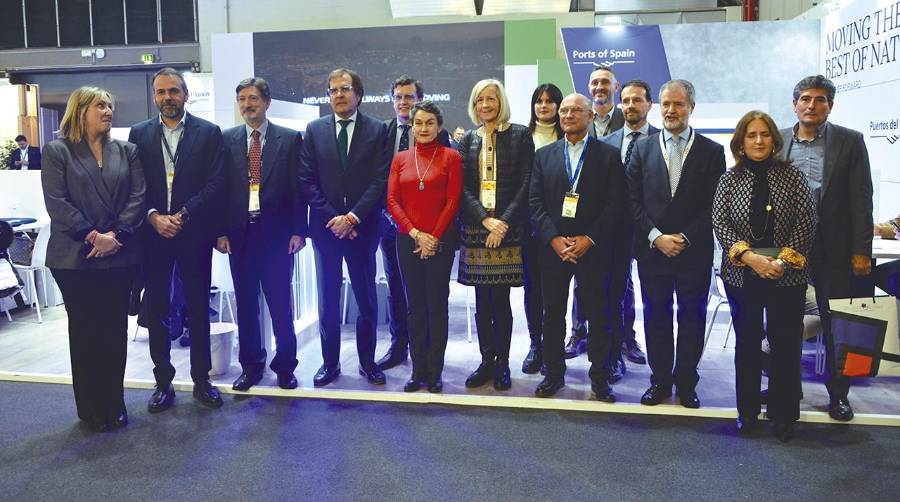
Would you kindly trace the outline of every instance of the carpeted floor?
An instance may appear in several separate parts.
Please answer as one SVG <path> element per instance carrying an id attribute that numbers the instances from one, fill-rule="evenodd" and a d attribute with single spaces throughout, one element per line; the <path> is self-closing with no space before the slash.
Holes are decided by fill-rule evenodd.
<path id="1" fill-rule="evenodd" d="M 225 408 L 211 411 L 194 403 L 189 393 L 178 393 L 175 408 L 153 417 L 146 412 L 147 391 L 125 390 L 132 423 L 126 429 L 106 434 L 91 433 L 76 421 L 71 386 L 0 382 L 0 500 L 217 500 L 631 500 L 896 500 L 900 491 L 900 428 L 800 424 L 797 438 L 785 446 L 772 437 L 766 425 L 751 438 L 736 437 L 730 420 L 633 415 L 352 402 L 225 396 Z"/>

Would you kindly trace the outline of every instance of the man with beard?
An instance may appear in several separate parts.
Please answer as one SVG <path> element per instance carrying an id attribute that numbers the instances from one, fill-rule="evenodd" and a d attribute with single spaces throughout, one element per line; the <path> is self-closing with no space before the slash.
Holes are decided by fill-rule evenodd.
<path id="1" fill-rule="evenodd" d="M 172 381 L 176 371 L 170 360 L 170 336 L 163 322 L 169 311 L 171 277 L 176 263 L 182 275 L 191 338 L 190 357 L 194 398 L 207 407 L 220 407 L 223 403 L 217 388 L 208 381 L 211 367 L 209 311 L 212 252 L 217 235 L 221 235 L 221 218 L 224 159 L 222 134 L 218 126 L 185 112 L 184 105 L 189 93 L 183 76 L 174 68 L 164 68 L 155 74 L 152 81 L 154 100 L 160 115 L 135 125 L 130 130 L 129 142 L 136 144 L 146 180 L 148 213 L 147 220 L 141 231 L 147 296 L 149 300 L 148 319 L 151 357 L 153 361 L 156 387 L 147 408 L 152 414 L 168 409 L 173 404 L 175 397 Z"/>
<path id="2" fill-rule="evenodd" d="M 659 99 L 665 130 L 636 143 L 627 171 L 627 175 L 635 225 L 634 248 L 642 290 L 645 331 L 652 384 L 640 399 L 643 405 L 656 405 L 672 395 L 672 385 L 676 386 L 681 406 L 698 409 L 700 402 L 695 390 L 699 377 L 697 370 L 703 346 L 706 311 L 713 259 L 712 204 L 718 181 L 725 169 L 724 147 L 694 131 L 688 123 L 695 106 L 695 87 L 687 80 L 671 80 L 662 86 Z M 678 300 L 677 354 L 673 337 L 673 293 Z"/>
<path id="3" fill-rule="evenodd" d="M 634 290 L 631 274 L 633 258 L 632 252 L 633 231 L 629 207 L 625 221 L 617 230 L 608 285 L 608 297 L 612 342 L 609 361 L 609 377 L 612 384 L 623 378 L 626 369 L 623 357 L 636 364 L 646 364 L 646 359 L 635 337 L 634 323 L 635 319 L 635 307 Z M 660 131 L 648 123 L 647 118 L 652 105 L 650 85 L 641 80 L 630 80 L 623 85 L 620 96 L 624 118 L 624 127 L 600 139 L 619 150 L 623 166 L 627 169 L 636 144 L 639 140 Z"/>
<path id="4" fill-rule="evenodd" d="M 615 95 L 619 90 L 619 85 L 611 66 L 598 65 L 590 75 L 589 84 L 589 90 L 593 108 L 592 124 L 589 128 L 589 135 L 600 138 L 622 128 L 625 121 L 622 110 L 616 107 Z"/>

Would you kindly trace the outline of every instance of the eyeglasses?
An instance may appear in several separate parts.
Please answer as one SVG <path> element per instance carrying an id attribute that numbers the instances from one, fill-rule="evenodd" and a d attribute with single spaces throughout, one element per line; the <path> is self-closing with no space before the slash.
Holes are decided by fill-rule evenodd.
<path id="1" fill-rule="evenodd" d="M 406 101 L 415 101 L 417 100 L 417 96 L 412 94 L 402 94 L 398 95 L 393 95 L 392 97 L 393 101 L 397 102 Z"/>
<path id="2" fill-rule="evenodd" d="M 563 107 L 565 108 L 560 108 L 559 113 L 559 115 L 577 114 L 582 113 L 586 111 L 584 108 L 578 107 Z"/>
<path id="3" fill-rule="evenodd" d="M 335 87 L 327 89 L 327 93 L 333 96 L 340 94 L 350 94 L 354 90 L 353 86 L 349 85 L 345 85 L 343 86 Z"/>

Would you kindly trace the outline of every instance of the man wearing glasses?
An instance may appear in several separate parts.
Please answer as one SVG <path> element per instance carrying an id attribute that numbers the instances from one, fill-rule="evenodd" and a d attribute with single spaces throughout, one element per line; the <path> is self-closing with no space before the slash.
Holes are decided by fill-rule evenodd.
<path id="1" fill-rule="evenodd" d="M 352 287 L 359 310 L 356 326 L 357 349 L 359 360 L 359 373 L 372 384 L 383 385 L 386 377 L 374 362 L 377 316 L 377 301 L 375 285 L 375 253 L 378 243 L 389 163 L 389 149 L 386 124 L 357 111 L 364 95 L 363 82 L 358 74 L 346 68 L 339 68 L 329 73 L 327 90 L 334 113 L 308 123 L 301 150 L 300 184 L 310 209 L 309 228 L 316 259 L 319 325 L 323 359 L 323 364 L 314 377 L 314 386 L 326 386 L 340 375 L 340 294 L 343 275 L 342 264 L 346 261 Z"/>
<path id="2" fill-rule="evenodd" d="M 408 358 L 409 342 L 406 319 L 407 311 L 407 304 L 396 252 L 396 227 L 389 214 L 384 210 L 381 222 L 380 245 L 385 273 L 389 288 L 388 307 L 390 322 L 391 345 L 386 353 L 377 363 L 381 370 L 387 370 L 405 362 Z M 424 89 L 419 81 L 407 75 L 402 75 L 392 83 L 391 92 L 395 118 L 386 121 L 391 162 L 398 153 L 406 151 L 412 147 L 411 114 L 412 107 L 424 98 Z M 438 141 L 445 146 L 450 147 L 449 133 L 442 128 L 438 134 Z"/>

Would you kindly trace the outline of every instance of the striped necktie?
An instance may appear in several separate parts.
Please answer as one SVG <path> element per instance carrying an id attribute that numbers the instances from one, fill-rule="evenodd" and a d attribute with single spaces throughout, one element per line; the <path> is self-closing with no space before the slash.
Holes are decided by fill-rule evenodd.
<path id="1" fill-rule="evenodd" d="M 682 171 L 683 155 L 681 144 L 682 139 L 677 135 L 673 135 L 670 139 L 671 144 L 669 162 L 670 187 L 673 198 L 676 192 Z"/>

